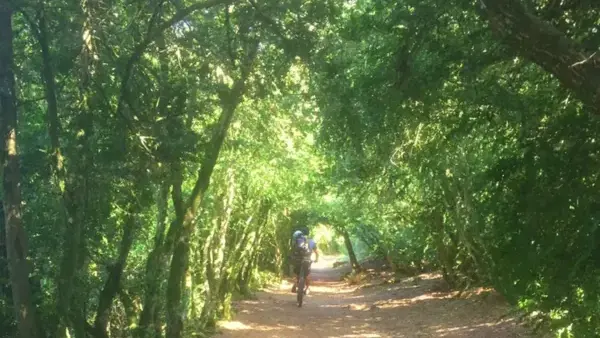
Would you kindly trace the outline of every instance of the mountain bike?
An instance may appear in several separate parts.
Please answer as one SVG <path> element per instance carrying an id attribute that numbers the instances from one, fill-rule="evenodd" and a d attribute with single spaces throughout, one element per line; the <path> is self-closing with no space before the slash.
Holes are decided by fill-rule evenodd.
<path id="1" fill-rule="evenodd" d="M 298 276 L 298 284 L 296 287 L 297 297 L 297 301 L 298 307 L 302 307 L 303 302 L 303 298 L 306 292 L 305 287 L 305 269 L 308 269 L 309 265 L 313 262 L 312 261 L 309 257 L 309 259 L 303 259 L 300 265 L 300 270 Z"/>

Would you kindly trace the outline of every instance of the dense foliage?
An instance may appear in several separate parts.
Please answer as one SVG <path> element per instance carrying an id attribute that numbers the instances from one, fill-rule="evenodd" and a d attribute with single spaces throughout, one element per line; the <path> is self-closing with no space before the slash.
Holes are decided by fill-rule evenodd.
<path id="1" fill-rule="evenodd" d="M 326 31 L 313 66 L 317 70 L 313 82 L 324 120 L 321 137 L 335 166 L 333 174 L 339 187 L 338 202 L 354 212 L 354 231 L 399 269 L 441 268 L 448 283 L 457 287 L 487 282 L 542 322 L 550 318 L 555 331 L 582 337 L 599 336 L 600 300 L 598 253 L 600 199 L 597 191 L 600 148 L 597 139 L 600 126 L 597 116 L 590 116 L 600 105 L 582 107 L 594 103 L 571 84 L 598 71 L 600 60 L 595 56 L 600 40 L 597 31 L 599 8 L 591 2 L 534 1 L 536 6 L 527 10 L 516 1 L 405 1 L 398 2 L 362 1 L 347 9 L 337 25 Z M 509 12 L 516 16 L 519 10 L 526 13 L 545 29 L 567 41 L 556 49 L 552 41 L 534 41 L 544 37 L 532 23 L 520 22 L 509 28 L 511 15 L 500 28 L 494 20 Z M 559 56 L 571 47 L 583 50 L 576 62 Z M 560 60 L 582 77 L 568 82 Z M 555 66 L 537 57 L 539 50 L 554 58 Z M 537 18 L 536 14 L 555 25 L 562 33 Z M 576 68 L 591 63 L 595 70 Z"/>
<path id="2" fill-rule="evenodd" d="M 8 337 L 179 337 L 211 331 L 218 319 L 229 316 L 232 298 L 249 294 L 269 273 L 277 277 L 285 270 L 290 233 L 296 225 L 328 224 L 340 236 L 324 235 L 331 253 L 344 247 L 355 269 L 361 269 L 352 246 L 358 240 L 400 272 L 439 269 L 454 288 L 489 283 L 513 303 L 565 336 L 588 337 L 600 335 L 600 242 L 599 147 L 600 67 L 597 1 L 512 0 L 294 1 L 173 0 L 130 1 L 0 0 L 0 118 L 2 134 L 3 215 L 0 230 L 0 332 Z"/>

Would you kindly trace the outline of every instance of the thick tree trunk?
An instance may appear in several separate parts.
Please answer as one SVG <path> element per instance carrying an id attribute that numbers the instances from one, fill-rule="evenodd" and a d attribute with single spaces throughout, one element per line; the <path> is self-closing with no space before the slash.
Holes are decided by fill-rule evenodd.
<path id="1" fill-rule="evenodd" d="M 523 5 L 521 0 L 481 0 L 482 11 L 486 15 L 491 27 L 501 40 L 515 49 L 525 57 L 555 76 L 565 87 L 571 90 L 595 113 L 600 113 L 600 53 L 594 52 L 586 52 L 582 46 L 548 23 L 543 21 L 528 11 Z"/>
<path id="2" fill-rule="evenodd" d="M 175 246 L 174 252 L 171 260 L 169 274 L 167 290 L 167 337 L 180 338 L 183 331 L 183 320 L 185 311 L 182 307 L 182 301 L 184 286 L 184 281 L 187 274 L 190 245 L 189 241 L 192 231 L 193 215 L 188 213 L 184 220 L 183 229 L 184 230 Z"/>
<path id="3" fill-rule="evenodd" d="M 181 224 L 174 225 L 172 228 L 181 230 L 176 238 L 174 250 L 170 266 L 167 290 L 167 337 L 178 338 L 181 336 L 183 328 L 183 315 L 185 311 L 182 307 L 182 298 L 183 294 L 185 277 L 187 274 L 189 262 L 190 240 L 193 230 L 193 226 L 197 210 L 209 185 L 211 175 L 227 131 L 235 110 L 236 106 L 231 106 L 226 109 L 224 109 L 220 119 L 221 130 L 216 134 L 211 143 L 213 148 L 206 157 L 202 164 L 198 179 L 182 220 Z"/>
<path id="4" fill-rule="evenodd" d="M 258 43 L 256 43 L 249 52 L 247 59 L 242 67 L 242 73 L 231 90 L 221 98 L 222 111 L 217 128 L 211 139 L 210 145 L 202 162 L 196 183 L 186 204 L 185 213 L 179 224 L 173 229 L 176 238 L 174 251 L 171 262 L 167 290 L 167 336 L 171 338 L 180 338 L 183 331 L 183 315 L 186 311 L 182 307 L 182 300 L 185 278 L 187 274 L 189 262 L 190 240 L 196 215 L 199 207 L 209 186 L 210 179 L 235 111 L 244 94 L 246 86 L 246 81 L 258 50 Z"/>
<path id="5" fill-rule="evenodd" d="M 349 234 L 345 228 L 344 227 L 341 231 L 348 254 L 352 268 L 355 272 L 361 271 L 361 269 L 362 269 L 354 251 L 352 243 Z"/>
<path id="6" fill-rule="evenodd" d="M 24 338 L 37 337 L 38 335 L 34 308 L 32 304 L 30 287 L 28 279 L 30 268 L 27 258 L 27 239 L 22 223 L 19 160 L 17 150 L 17 117 L 15 91 L 15 84 L 13 70 L 13 53 L 12 12 L 9 0 L 0 0 L 0 124 L 4 142 L 3 157 L 3 204 L 5 216 L 6 238 L 6 248 L 14 308 L 20 336 Z"/>
<path id="7" fill-rule="evenodd" d="M 0 300 L 6 304 L 13 304 L 9 279 L 10 281 L 10 275 L 8 267 L 8 263 L 6 245 L 6 237 L 5 239 L 6 232 L 4 215 L 2 202 L 0 205 Z M 8 314 L 9 309 L 0 309 L 0 315 L 5 315 L 0 323 L 0 324 L 5 330 L 4 334 L 10 337 L 16 337 L 16 327 L 13 323 L 13 316 Z"/>

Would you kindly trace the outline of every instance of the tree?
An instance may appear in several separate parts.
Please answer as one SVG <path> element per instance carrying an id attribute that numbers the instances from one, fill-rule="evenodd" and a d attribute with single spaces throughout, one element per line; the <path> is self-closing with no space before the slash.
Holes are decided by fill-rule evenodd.
<path id="1" fill-rule="evenodd" d="M 2 310 L 1 332 L 38 330 L 54 337 L 153 337 L 212 331 L 217 320 L 230 316 L 232 298 L 249 295 L 267 276 L 282 276 L 292 228 L 298 211 L 307 211 L 307 223 L 326 217 L 344 239 L 354 269 L 359 269 L 359 257 L 352 258 L 354 248 L 382 258 L 399 274 L 439 269 L 452 287 L 463 288 L 476 284 L 491 285 L 524 311 L 538 311 L 551 326 L 584 336 L 599 336 L 597 241 L 598 123 L 584 113 L 597 106 L 597 4 L 593 1 L 464 1 L 425 0 L 337 2 L 328 0 L 245 2 L 227 0 L 70 2 L 21 1 L 12 13 L 4 0 L 1 23 L 0 37 L 13 48 L 2 48 L 2 127 L 11 147 L 18 133 L 18 152 L 4 153 L 6 238 L 0 238 L 9 259 L 10 276 L 22 282 L 8 294 L 6 284 L 0 293 L 0 305 L 12 301 L 37 311 L 37 319 Z M 17 252 L 25 247 L 25 224 L 30 251 Z"/>
<path id="2" fill-rule="evenodd" d="M 312 88 L 320 106 L 323 125 L 320 141 L 332 166 L 332 175 L 341 195 L 360 196 L 360 205 L 344 202 L 348 209 L 342 212 L 362 222 L 353 233 L 373 248 L 373 253 L 410 272 L 441 268 L 447 283 L 457 287 L 489 283 L 525 311 L 541 311 L 540 324 L 549 323 L 552 328 L 584 336 L 598 335 L 596 327 L 584 313 L 596 312 L 599 293 L 594 284 L 598 272 L 589 255 L 594 249 L 596 216 L 586 217 L 597 204 L 597 196 L 591 192 L 595 178 L 588 170 L 595 165 L 597 123 L 583 113 L 597 110 L 594 63 L 598 37 L 592 34 L 599 8 L 592 2 L 533 1 L 525 10 L 519 1 L 479 1 L 445 2 L 436 0 L 393 3 L 366 1 L 347 6 L 336 25 L 326 31 L 312 63 Z M 480 14 L 490 21 L 494 35 L 480 18 Z M 574 93 L 587 106 L 584 110 L 572 97 Z"/>
<path id="3" fill-rule="evenodd" d="M 274 159 L 268 156 L 254 166 L 239 167 L 231 175 L 243 177 L 242 183 L 230 183 L 219 166 L 219 158 L 225 156 L 249 164 L 259 148 L 249 153 L 240 151 L 236 142 L 259 144 L 261 124 L 274 131 L 280 122 L 261 120 L 260 108 L 277 106 L 277 116 L 288 123 L 287 111 L 297 104 L 295 83 L 284 81 L 298 52 L 307 52 L 314 36 L 306 26 L 290 24 L 299 19 L 317 23 L 326 12 L 316 10 L 320 3 L 302 7 L 267 3 L 231 3 L 227 1 L 213 1 L 191 4 L 156 1 L 138 11 L 122 2 L 48 5 L 33 1 L 19 6 L 15 22 L 20 32 L 16 39 L 17 88 L 27 112 L 23 130 L 24 199 L 28 206 L 23 217 L 32 229 L 34 275 L 42 279 L 46 293 L 34 302 L 41 310 L 42 327 L 55 336 L 90 336 L 129 335 L 134 331 L 140 336 L 160 335 L 165 322 L 174 335 L 182 334 L 182 327 L 192 330 L 208 330 L 218 316 L 226 316 L 233 292 L 248 293 L 259 266 L 268 266 L 272 260 L 262 257 L 280 249 L 276 246 L 264 252 L 254 249 L 268 236 L 275 242 L 280 234 L 272 227 L 282 212 L 287 189 L 281 187 L 290 168 L 273 169 L 270 193 L 264 193 L 255 172 Z M 241 104 L 253 128 L 232 144 L 227 134 Z M 277 132 L 269 132 L 265 144 L 276 153 L 283 154 Z M 222 285 L 204 277 L 209 270 L 222 278 Z M 243 190 L 232 199 L 221 192 L 230 188 Z M 133 299 L 142 298 L 143 310 L 138 314 L 133 305 Z M 156 270 L 172 261 L 170 273 Z M 202 256 L 191 267 L 189 255 Z M 219 173 L 214 188 L 210 183 L 215 170 Z M 225 234 L 227 241 L 216 241 L 217 234 Z M 211 290 L 194 287 L 209 282 Z M 130 329 L 136 321 L 141 324 L 138 330 Z M 322 13 L 311 18 L 306 12 Z M 307 47 L 295 51 L 297 44 Z"/>
<path id="4" fill-rule="evenodd" d="M 527 10 L 520 0 L 481 0 L 481 6 L 492 29 L 501 41 L 509 45 L 515 50 L 553 75 L 567 88 L 573 91 L 586 105 L 593 113 L 600 113 L 600 57 L 595 50 L 590 50 L 575 41 L 553 26 Z M 584 1 L 577 4 L 573 2 L 569 4 L 574 11 L 585 11 L 590 5 Z M 569 10 L 567 6 L 562 10 Z"/>
<path id="5" fill-rule="evenodd" d="M 0 122 L 3 138 L 2 162 L 3 190 L 3 197 L 4 225 L 6 232 L 5 242 L 14 310 L 20 336 L 24 338 L 37 337 L 38 331 L 34 308 L 32 302 L 29 281 L 30 262 L 28 260 L 27 237 L 24 229 L 22 220 L 19 161 L 17 142 L 17 116 L 13 67 L 13 41 L 12 18 L 12 5 L 7 1 L 1 1 L 0 7 Z"/>

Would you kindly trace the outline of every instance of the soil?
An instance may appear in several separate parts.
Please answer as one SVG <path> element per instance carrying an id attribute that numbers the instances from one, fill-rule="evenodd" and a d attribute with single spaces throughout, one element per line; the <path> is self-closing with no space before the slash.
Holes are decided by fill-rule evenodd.
<path id="1" fill-rule="evenodd" d="M 472 337 L 491 338 L 534 337 L 510 315 L 510 307 L 492 290 L 478 289 L 460 294 L 445 290 L 440 276 L 435 274 L 425 274 L 391 283 L 379 278 L 352 286 L 340 278 L 350 270 L 347 265 L 333 269 L 334 258 L 325 258 L 313 266 L 313 284 L 302 308 L 297 307 L 295 294 L 291 293 L 291 282 L 287 281 L 259 292 L 256 299 L 236 302 L 233 307 L 237 312 L 233 320 L 219 323 L 219 333 L 217 337 L 243 338 L 264 337 L 280 337 L 284 338 L 305 337 L 317 338 L 352 337 L 378 338 L 389 337 Z"/>

